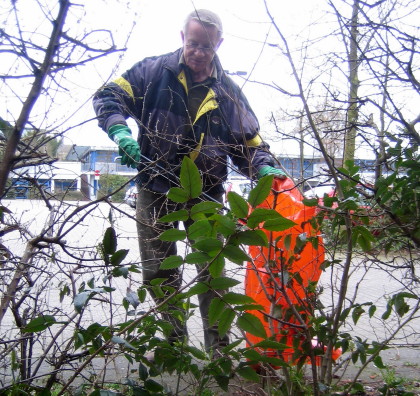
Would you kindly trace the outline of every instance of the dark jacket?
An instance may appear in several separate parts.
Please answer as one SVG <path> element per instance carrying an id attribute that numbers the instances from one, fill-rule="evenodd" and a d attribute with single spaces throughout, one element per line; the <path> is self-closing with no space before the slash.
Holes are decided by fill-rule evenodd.
<path id="1" fill-rule="evenodd" d="M 194 160 L 203 177 L 204 191 L 215 194 L 224 190 L 222 185 L 226 178 L 229 164 L 228 159 L 247 177 L 254 177 L 259 168 L 265 165 L 274 165 L 267 146 L 259 136 L 259 125 L 257 119 L 240 89 L 224 72 L 217 57 L 213 58 L 217 69 L 217 77 L 212 81 L 208 95 L 203 101 L 194 120 L 190 120 L 188 109 L 188 95 L 187 72 L 179 61 L 182 54 L 182 48 L 175 52 L 155 57 L 150 57 L 140 61 L 118 79 L 102 88 L 95 94 L 93 102 L 100 126 L 105 132 L 114 124 L 126 124 L 126 119 L 130 117 L 137 122 L 139 129 L 139 143 L 142 155 L 152 162 L 157 161 L 158 166 L 152 166 L 143 159 L 139 167 L 139 182 L 153 191 L 165 193 L 171 186 L 176 185 L 173 175 L 178 175 L 181 162 L 184 155 L 189 155 Z"/>

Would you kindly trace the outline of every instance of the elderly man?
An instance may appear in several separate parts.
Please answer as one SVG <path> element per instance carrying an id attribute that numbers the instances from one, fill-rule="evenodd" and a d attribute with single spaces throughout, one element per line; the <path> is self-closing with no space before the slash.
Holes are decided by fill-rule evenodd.
<path id="1" fill-rule="evenodd" d="M 143 271 L 143 279 L 146 284 L 157 278 L 166 278 L 164 284 L 172 286 L 176 290 L 181 287 L 182 277 L 180 269 L 160 270 L 160 264 L 166 257 L 177 254 L 176 244 L 160 241 L 159 234 L 169 226 L 160 224 L 157 220 L 164 215 L 178 209 L 177 205 L 167 200 L 166 192 L 175 184 L 183 157 L 188 156 L 194 160 L 203 177 L 203 191 L 214 200 L 221 201 L 223 194 L 223 184 L 227 176 L 229 163 L 233 163 L 242 174 L 250 178 L 258 178 L 271 173 L 284 179 L 284 173 L 273 167 L 273 159 L 259 134 L 259 124 L 245 97 L 239 88 L 224 72 L 216 53 L 222 42 L 222 23 L 216 14 L 208 10 L 194 10 L 187 17 L 181 35 L 183 46 L 175 52 L 142 60 L 114 81 L 99 90 L 94 96 L 94 106 L 100 126 L 119 147 L 121 163 L 139 169 L 138 180 L 139 192 L 137 204 L 138 235 Z M 228 336 L 219 337 L 217 328 L 208 324 L 208 309 L 215 292 L 210 291 L 198 296 L 204 329 L 205 350 L 216 352 L 219 348 L 228 344 Z M 173 325 L 173 331 L 168 340 L 172 342 L 186 335 L 186 327 L 171 315 L 167 314 L 163 317 Z M 139 128 L 138 140 L 134 140 L 125 120 L 130 117 L 135 120 Z M 211 275 L 201 272 L 201 280 Z"/>

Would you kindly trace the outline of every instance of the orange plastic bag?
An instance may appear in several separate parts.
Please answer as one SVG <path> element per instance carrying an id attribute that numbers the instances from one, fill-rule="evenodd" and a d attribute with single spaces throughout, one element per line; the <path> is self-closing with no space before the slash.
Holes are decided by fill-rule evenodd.
<path id="1" fill-rule="evenodd" d="M 270 242 L 271 247 L 251 246 L 249 253 L 254 261 L 248 263 L 245 281 L 245 292 L 264 308 L 263 312 L 255 311 L 250 312 L 260 318 L 269 337 L 288 346 L 285 350 L 264 349 L 257 349 L 259 353 L 267 356 L 281 358 L 288 362 L 293 362 L 293 352 L 301 346 L 303 340 L 302 325 L 307 324 L 313 308 L 311 298 L 313 294 L 307 289 L 311 282 L 317 282 L 321 274 L 321 265 L 324 261 L 324 248 L 321 237 L 308 221 L 315 215 L 315 207 L 306 207 L 302 202 L 303 198 L 291 179 L 281 180 L 275 178 L 273 182 L 272 191 L 265 201 L 260 207 L 273 209 L 296 224 L 293 228 L 283 231 L 271 231 L 264 230 Z M 252 346 L 263 340 L 260 337 L 247 333 L 247 345 Z M 311 239 L 314 243 L 303 241 Z"/>

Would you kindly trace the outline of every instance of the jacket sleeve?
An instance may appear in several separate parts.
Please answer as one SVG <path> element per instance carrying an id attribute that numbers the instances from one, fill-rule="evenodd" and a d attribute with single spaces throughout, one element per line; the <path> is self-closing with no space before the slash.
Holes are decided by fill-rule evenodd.
<path id="1" fill-rule="evenodd" d="M 233 163 L 237 166 L 241 173 L 250 178 L 256 178 L 259 169 L 267 165 L 274 166 L 274 161 L 273 156 L 269 150 L 269 145 L 261 139 L 258 120 L 241 90 L 231 81 L 231 94 L 228 95 L 228 116 L 231 139 L 230 154 Z"/>
<path id="2" fill-rule="evenodd" d="M 135 117 L 141 106 L 141 95 L 139 92 L 142 86 L 141 71 L 141 65 L 138 63 L 120 77 L 108 84 L 100 88 L 95 94 L 93 98 L 93 104 L 94 110 L 97 116 L 99 126 L 107 133 L 110 127 L 116 124 L 126 124 L 126 119 L 130 117 Z"/>

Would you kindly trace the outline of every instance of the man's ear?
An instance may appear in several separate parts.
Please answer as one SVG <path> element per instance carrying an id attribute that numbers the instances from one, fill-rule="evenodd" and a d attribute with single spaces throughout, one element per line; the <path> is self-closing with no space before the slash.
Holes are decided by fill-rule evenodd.
<path id="1" fill-rule="evenodd" d="M 184 42 L 184 32 L 182 30 L 180 31 L 182 42 L 183 44 Z"/>

